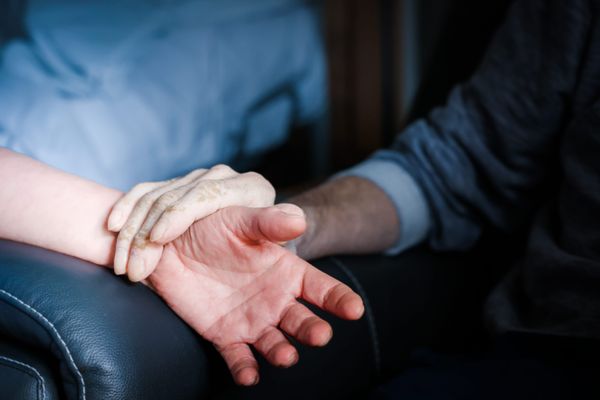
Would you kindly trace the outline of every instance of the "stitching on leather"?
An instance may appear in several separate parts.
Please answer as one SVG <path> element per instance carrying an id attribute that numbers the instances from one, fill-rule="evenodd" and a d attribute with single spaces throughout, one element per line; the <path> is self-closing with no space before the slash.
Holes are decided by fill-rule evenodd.
<path id="1" fill-rule="evenodd" d="M 40 397 L 40 391 L 41 393 L 41 399 L 44 400 L 46 399 L 45 382 L 42 376 L 35 367 L 25 363 L 10 358 L 5 356 L 0 356 L 0 360 L 3 360 L 9 363 L 15 364 L 25 369 L 26 371 L 21 370 L 23 369 L 18 368 L 16 369 L 27 374 L 35 378 L 38 383 L 38 400 Z"/>
<path id="2" fill-rule="evenodd" d="M 372 342 L 374 355 L 376 372 L 379 374 L 381 369 L 381 361 L 380 346 L 377 328 L 376 325 L 370 302 L 364 289 L 352 271 L 339 260 L 335 257 L 330 257 L 334 264 L 340 268 L 351 280 L 359 294 L 363 299 L 371 338 Z"/>
<path id="3" fill-rule="evenodd" d="M 18 303 L 39 318 L 44 325 L 52 331 L 53 335 L 59 342 L 66 353 L 67 359 L 68 362 L 74 371 L 81 387 L 80 397 L 84 400 L 86 399 L 86 388 L 83 376 L 77 366 L 67 345 L 52 322 L 51 322 L 42 314 L 37 310 L 12 294 L 4 290 L 0 289 L 0 294 L 4 294 Z"/>

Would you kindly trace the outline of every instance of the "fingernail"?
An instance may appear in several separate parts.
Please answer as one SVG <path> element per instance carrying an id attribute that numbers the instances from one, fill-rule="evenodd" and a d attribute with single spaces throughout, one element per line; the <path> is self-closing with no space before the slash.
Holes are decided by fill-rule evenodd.
<path id="1" fill-rule="evenodd" d="M 349 310 L 349 316 L 355 319 L 357 319 L 361 318 L 364 313 L 365 310 L 364 305 L 362 301 L 357 301 L 353 303 L 355 304 L 350 305 Z"/>
<path id="2" fill-rule="evenodd" d="M 162 239 L 166 231 L 166 227 L 161 225 L 156 225 L 152 230 L 150 236 L 150 241 L 154 242 L 158 241 Z"/>
<path id="3" fill-rule="evenodd" d="M 122 217 L 122 213 L 117 211 L 111 214 L 109 218 L 108 225 L 108 229 L 113 232 L 118 230 L 118 227 Z"/>
<path id="4" fill-rule="evenodd" d="M 143 279 L 146 269 L 146 265 L 144 257 L 138 256 L 137 257 L 134 252 L 131 256 L 129 261 L 128 274 L 129 279 L 133 282 L 137 282 Z"/>
<path id="5" fill-rule="evenodd" d="M 364 305 L 361 304 L 361 305 L 356 308 L 356 315 L 359 319 L 364 314 L 365 310 Z"/>
<path id="6" fill-rule="evenodd" d="M 113 267 L 116 275 L 121 275 L 125 274 L 125 265 L 127 261 L 127 257 L 126 253 L 121 251 L 117 251 L 115 255 L 114 263 Z"/>
<path id="7" fill-rule="evenodd" d="M 333 336 L 333 330 L 329 326 L 326 332 L 316 333 L 312 335 L 311 341 L 310 341 L 313 346 L 320 347 L 326 346 L 331 340 Z"/>
<path id="8" fill-rule="evenodd" d="M 282 204 L 278 204 L 274 206 L 287 215 L 288 215 L 296 217 L 304 217 L 304 213 L 303 210 L 299 207 L 291 204 L 283 203 Z"/>
<path id="9" fill-rule="evenodd" d="M 298 353 L 295 352 L 291 354 L 288 360 L 288 366 L 292 366 L 296 364 L 298 362 L 299 358 Z"/>
<path id="10" fill-rule="evenodd" d="M 257 375 L 256 375 L 252 383 L 253 386 L 258 384 L 259 380 L 259 376 Z"/>
<path id="11" fill-rule="evenodd" d="M 323 346 L 327 345 L 331 340 L 333 337 L 333 331 L 334 330 L 330 329 L 327 336 L 325 342 L 324 340 Z"/>

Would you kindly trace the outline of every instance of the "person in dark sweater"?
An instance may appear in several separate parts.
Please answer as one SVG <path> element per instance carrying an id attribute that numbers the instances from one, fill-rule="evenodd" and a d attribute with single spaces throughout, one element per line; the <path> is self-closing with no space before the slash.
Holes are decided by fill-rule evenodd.
<path id="1" fill-rule="evenodd" d="M 531 226 L 525 253 L 489 297 L 485 309 L 486 318 L 499 343 L 495 354 L 518 354 L 515 359 L 527 358 L 526 363 L 482 362 L 452 364 L 448 374 L 422 372 L 399 379 L 387 393 L 416 396 L 402 398 L 517 398 L 531 396 L 530 388 L 546 381 L 545 387 L 556 388 L 557 376 L 578 380 L 572 385 L 583 392 L 599 388 L 582 372 L 556 373 L 530 361 L 547 357 L 549 349 L 563 348 L 560 367 L 583 367 L 582 353 L 597 364 L 597 340 L 600 336 L 600 1 L 521 0 L 514 3 L 475 75 L 452 90 L 447 104 L 406 128 L 390 147 L 324 185 L 291 201 L 306 209 L 310 232 L 297 241 L 298 253 L 307 258 L 341 252 L 386 251 L 392 255 L 425 240 L 435 250 L 463 250 L 472 248 L 485 233 L 495 229 L 509 234 Z M 507 374 L 515 378 L 524 373 L 530 378 L 526 383 L 514 378 L 515 388 L 496 391 L 503 385 L 511 387 Z M 551 390 L 546 395 L 564 398 L 565 392 Z M 537 343 L 546 343 L 541 354 L 533 351 Z M 439 389 L 433 382 L 444 382 Z M 472 377 L 467 385 L 463 377 Z M 388 217 L 395 212 L 396 220 Z"/>

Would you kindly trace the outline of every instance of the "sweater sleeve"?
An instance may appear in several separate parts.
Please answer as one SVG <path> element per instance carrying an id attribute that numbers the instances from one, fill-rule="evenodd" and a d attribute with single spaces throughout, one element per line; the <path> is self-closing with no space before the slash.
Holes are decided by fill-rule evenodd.
<path id="1" fill-rule="evenodd" d="M 407 242 L 397 243 L 391 251 L 404 248 L 426 238 L 432 247 L 439 250 L 458 250 L 470 248 L 479 238 L 487 226 L 506 232 L 512 232 L 525 221 L 539 202 L 539 190 L 556 168 L 560 134 L 568 120 L 572 98 L 576 88 L 579 69 L 586 51 L 591 12 L 587 1 L 537 0 L 521 0 L 514 3 L 504 24 L 497 33 L 479 69 L 470 80 L 454 88 L 445 106 L 433 110 L 429 116 L 412 124 L 398 136 L 391 148 L 377 152 L 368 162 L 388 166 L 388 177 L 371 179 L 386 191 L 396 205 L 401 225 L 408 215 L 418 216 L 417 220 L 408 220 L 414 229 L 401 228 L 401 232 L 418 232 Z M 414 192 L 423 197 L 412 195 L 410 201 L 391 192 L 395 181 L 395 193 Z M 426 202 L 426 212 L 414 212 L 414 202 Z M 364 175 L 364 168 L 358 168 L 346 174 Z M 416 192 L 410 181 L 419 188 Z M 400 241 L 407 239 L 401 234 Z"/>

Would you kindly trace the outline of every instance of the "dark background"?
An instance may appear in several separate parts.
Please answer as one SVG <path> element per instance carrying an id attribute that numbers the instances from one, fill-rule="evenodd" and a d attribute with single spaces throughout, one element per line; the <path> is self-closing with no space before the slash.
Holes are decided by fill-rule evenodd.
<path id="1" fill-rule="evenodd" d="M 359 162 L 377 149 L 389 145 L 393 138 L 408 123 L 427 114 L 433 107 L 443 104 L 452 85 L 467 79 L 477 67 L 486 48 L 505 15 L 511 1 L 507 0 L 323 0 L 323 17 L 329 64 L 329 86 L 330 106 L 328 119 L 321 126 L 297 127 L 288 143 L 266 157 L 257 168 L 279 188 L 287 188 L 291 193 L 320 181 L 329 174 Z M 316 128 L 319 135 L 327 135 L 328 149 L 315 149 L 309 138 Z"/>

